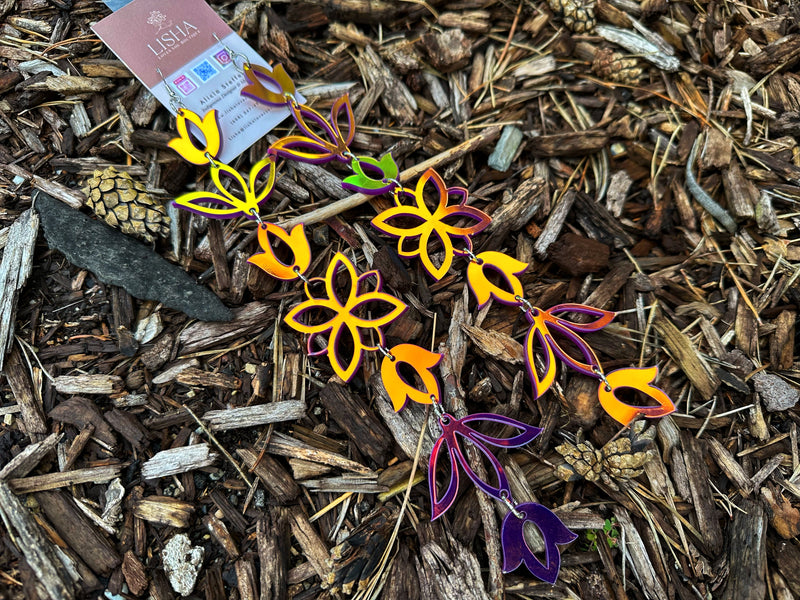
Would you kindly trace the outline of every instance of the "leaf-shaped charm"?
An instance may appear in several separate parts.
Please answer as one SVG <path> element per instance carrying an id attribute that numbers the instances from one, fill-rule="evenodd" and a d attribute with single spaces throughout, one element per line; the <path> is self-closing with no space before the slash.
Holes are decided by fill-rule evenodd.
<path id="1" fill-rule="evenodd" d="M 419 256 L 425 270 L 436 280 L 442 279 L 451 267 L 455 252 L 453 244 L 453 238 L 461 239 L 468 249 L 472 247 L 470 236 L 482 231 L 491 221 L 487 214 L 466 204 L 468 194 L 466 189 L 458 187 L 447 188 L 442 178 L 433 169 L 429 169 L 420 178 L 414 190 L 406 188 L 395 190 L 395 206 L 384 211 L 372 220 L 373 226 L 384 233 L 398 238 L 398 254 L 405 258 Z M 443 251 L 442 263 L 437 267 L 433 262 L 428 251 L 428 243 L 433 236 L 433 241 L 440 240 Z M 438 199 L 437 206 L 433 214 L 425 204 L 426 191 Z M 473 221 L 472 225 L 464 227 L 451 225 L 444 220 L 466 218 Z M 402 219 L 412 219 L 416 224 L 410 228 L 403 225 Z M 449 196 L 455 196 L 460 199 L 457 204 L 449 205 Z M 402 204 L 402 198 L 412 198 L 413 205 Z M 406 243 L 418 239 L 416 246 L 407 247 Z M 391 221 L 402 221 L 396 225 Z"/>
<path id="2" fill-rule="evenodd" d="M 667 393 L 652 384 L 656 379 L 659 371 L 656 366 L 647 368 L 625 368 L 614 371 L 606 375 L 606 382 L 601 381 L 598 391 L 599 401 L 606 412 L 613 418 L 623 425 L 627 425 L 638 416 L 653 418 L 663 417 L 674 412 L 675 406 Z M 658 406 L 632 406 L 622 402 L 615 396 L 618 388 L 630 388 L 638 390 L 658 402 Z"/>
<path id="3" fill-rule="evenodd" d="M 243 70 L 249 84 L 242 89 L 241 94 L 249 97 L 261 103 L 274 106 L 283 106 L 292 99 L 295 93 L 295 85 L 281 64 L 276 65 L 272 71 L 258 65 L 248 63 L 244 63 Z M 278 92 L 273 91 L 263 85 L 262 81 L 266 82 Z"/>
<path id="4" fill-rule="evenodd" d="M 429 485 L 432 501 L 432 519 L 436 519 L 447 510 L 454 500 L 456 495 L 459 481 L 458 464 L 476 486 L 486 494 L 498 499 L 511 495 L 507 478 L 500 462 L 486 446 L 486 443 L 500 447 L 520 447 L 532 441 L 542 430 L 507 417 L 490 413 L 476 413 L 457 420 L 446 414 L 438 420 L 443 433 L 438 440 L 431 455 L 429 467 Z M 475 448 L 481 452 L 494 469 L 497 482 L 496 487 L 483 480 L 473 471 L 461 447 L 459 438 L 467 438 Z M 442 444 L 446 446 L 451 464 L 451 479 L 445 494 L 439 497 L 436 486 L 436 468 Z M 518 429 L 522 432 L 507 438 L 498 438 L 482 434 L 468 425 L 468 423 L 491 422 L 498 423 Z"/>
<path id="5" fill-rule="evenodd" d="M 221 147 L 221 134 L 216 110 L 211 110 L 201 119 L 199 115 L 184 108 L 180 108 L 177 113 L 176 126 L 179 136 L 169 141 L 168 146 L 174 150 L 188 162 L 198 165 L 205 165 L 210 163 L 209 156 L 214 159 L 219 154 Z M 190 134 L 189 127 L 190 122 L 196 127 L 205 139 L 203 147 L 195 144 L 195 137 Z"/>
<path id="6" fill-rule="evenodd" d="M 351 191 L 364 193 L 370 195 L 378 195 L 389 191 L 396 187 L 396 181 L 400 170 L 389 152 L 378 160 L 368 157 L 357 157 L 351 160 L 351 167 L 356 174 L 346 177 L 342 183 L 342 187 Z"/>
<path id="7" fill-rule="evenodd" d="M 384 358 L 381 365 L 381 375 L 383 384 L 392 402 L 396 412 L 400 411 L 409 399 L 420 404 L 429 404 L 440 401 L 440 389 L 438 381 L 431 371 L 441 360 L 442 354 L 434 353 L 413 344 L 400 344 L 389 351 L 391 355 Z M 401 364 L 406 364 L 413 368 L 421 380 L 424 389 L 419 389 L 407 381 L 400 373 L 399 369 Z"/>
<path id="8" fill-rule="evenodd" d="M 525 351 L 525 360 L 536 397 L 543 395 L 553 383 L 556 371 L 555 356 L 560 359 L 573 369 L 588 376 L 595 377 L 600 364 L 593 350 L 576 332 L 589 332 L 601 329 L 613 320 L 615 313 L 579 304 L 561 304 L 546 310 L 534 308 L 525 313 L 531 325 L 526 338 Z M 565 351 L 552 336 L 553 331 L 566 338 L 580 351 L 584 360 L 580 361 Z M 584 324 L 566 320 L 556 315 L 573 311 L 598 317 L 594 322 Z M 545 366 L 544 372 L 540 375 L 535 362 L 536 350 L 542 351 Z"/>
<path id="9" fill-rule="evenodd" d="M 476 438 L 486 443 L 499 447 L 507 448 L 520 447 L 526 445 L 532 441 L 541 433 L 542 429 L 499 414 L 487 413 L 477 413 L 461 418 L 460 423 L 465 426 L 470 423 L 488 421 L 497 423 L 520 430 L 520 433 L 508 438 L 499 438 L 486 435 L 470 427 L 465 427 L 469 432 L 469 437 L 474 440 Z"/>
<path id="10" fill-rule="evenodd" d="M 302 224 L 297 224 L 288 235 L 283 228 L 271 223 L 265 223 L 258 228 L 258 240 L 263 252 L 256 254 L 249 258 L 248 262 L 260 268 L 274 277 L 284 280 L 293 280 L 298 278 L 310 267 L 311 257 L 310 246 Z M 293 259 L 291 264 L 284 263 L 277 258 L 272 248 L 272 236 L 279 238 L 292 250 Z"/>
<path id="11" fill-rule="evenodd" d="M 503 303 L 513 305 L 519 305 L 517 298 L 523 296 L 523 286 L 516 275 L 521 274 L 529 265 L 500 252 L 488 251 L 479 254 L 476 259 L 470 262 L 467 268 L 467 275 L 469 286 L 475 296 L 477 302 L 480 307 L 484 306 L 492 297 Z M 485 273 L 487 268 L 501 275 L 505 281 L 509 289 L 503 289 L 490 282 Z"/>
<path id="12" fill-rule="evenodd" d="M 347 160 L 345 156 L 349 151 L 349 146 L 355 134 L 354 118 L 349 96 L 345 95 L 337 100 L 331 109 L 330 122 L 314 109 L 304 105 L 290 105 L 291 112 L 298 127 L 305 135 L 292 135 L 280 139 L 270 147 L 270 152 L 295 160 L 317 164 L 328 162 L 334 159 Z M 338 120 L 343 112 L 347 121 L 347 131 L 343 134 Z"/>
<path id="13" fill-rule="evenodd" d="M 220 193 L 203 191 L 188 193 L 177 198 L 172 202 L 178 207 L 210 218 L 221 219 L 226 219 L 244 216 L 252 220 L 258 212 L 260 204 L 268 198 L 274 187 L 275 175 L 275 165 L 274 156 L 268 156 L 254 165 L 250 172 L 248 182 L 244 180 L 240 173 L 228 165 L 216 162 L 211 166 L 210 172 L 212 180 Z M 226 188 L 220 179 L 223 175 L 234 182 L 236 187 L 243 191 L 244 199 L 239 198 Z M 267 179 L 257 192 L 258 179 L 267 171 Z"/>
<path id="14" fill-rule="evenodd" d="M 558 546 L 574 541 L 578 536 L 567 528 L 554 513 L 542 505 L 532 502 L 515 505 L 516 511 L 524 516 L 520 519 L 512 511 L 508 512 L 503 521 L 501 533 L 503 552 L 503 572 L 508 573 L 514 571 L 523 563 L 532 575 L 553 585 L 557 579 L 561 562 L 561 558 Z M 528 546 L 524 537 L 524 527 L 525 523 L 533 523 L 540 531 L 544 540 L 546 556 L 544 564 L 537 558 Z"/>
<path id="15" fill-rule="evenodd" d="M 381 328 L 397 318 L 407 307 L 402 301 L 381 291 L 382 279 L 378 271 L 369 271 L 357 277 L 355 266 L 343 253 L 337 253 L 330 262 L 325 278 L 314 278 L 304 285 L 308 299 L 289 311 L 284 321 L 296 330 L 310 335 L 308 342 L 309 354 L 316 355 L 326 354 L 335 373 L 345 381 L 351 380 L 357 370 L 365 350 L 374 350 L 385 345 Z M 388 304 L 389 310 L 380 317 L 368 318 L 358 316 L 353 312 L 369 304 Z M 336 279 L 341 270 L 349 277 L 349 292 L 345 298 L 340 298 L 336 289 Z M 305 319 L 306 313 L 320 310 L 331 316 L 328 320 L 320 324 L 308 324 Z M 314 350 L 313 343 L 314 337 L 329 331 L 328 346 L 322 350 Z M 372 329 L 379 343 L 374 346 L 364 344 L 360 329 Z M 311 284 L 316 282 L 325 283 L 325 297 L 318 297 L 311 292 Z M 350 336 L 353 348 L 349 355 L 345 355 L 341 343 L 343 334 Z M 364 291 L 366 282 L 372 279 L 376 282 L 373 291 Z"/>

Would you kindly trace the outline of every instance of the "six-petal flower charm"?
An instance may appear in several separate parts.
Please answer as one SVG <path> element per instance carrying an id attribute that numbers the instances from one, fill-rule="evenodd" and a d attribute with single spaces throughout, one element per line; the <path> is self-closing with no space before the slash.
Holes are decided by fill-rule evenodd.
<path id="1" fill-rule="evenodd" d="M 424 267 L 434 279 L 441 280 L 451 267 L 455 252 L 452 238 L 461 238 L 468 249 L 472 248 L 470 236 L 482 231 L 491 221 L 490 217 L 478 209 L 466 204 L 468 190 L 458 187 L 447 188 L 442 178 L 433 169 L 429 169 L 420 177 L 415 190 L 404 188 L 395 193 L 396 206 L 387 209 L 372 220 L 373 226 L 385 233 L 399 238 L 398 247 L 399 255 L 406 258 L 419 256 Z M 444 255 L 440 265 L 435 266 L 430 256 L 428 246 L 432 236 L 439 239 Z M 432 192 L 438 203 L 433 213 L 425 204 L 425 191 Z M 457 226 L 444 220 L 455 220 L 461 217 L 472 220 L 473 224 L 466 226 Z M 392 219 L 402 221 L 405 217 L 420 223 L 406 229 L 402 223 L 391 224 Z M 411 196 L 414 204 L 410 206 L 402 204 L 402 196 Z M 419 238 L 415 248 L 406 248 L 406 242 Z M 461 199 L 453 206 L 448 203 L 450 195 Z"/>
<path id="2" fill-rule="evenodd" d="M 354 264 L 344 255 L 338 252 L 332 259 L 324 278 L 312 278 L 304 285 L 308 299 L 292 309 L 285 318 L 285 322 L 296 330 L 309 335 L 308 344 L 309 355 L 327 355 L 334 372 L 344 381 L 348 381 L 355 375 L 365 350 L 376 350 L 380 347 L 385 347 L 385 339 L 381 329 L 399 316 L 407 307 L 402 301 L 381 291 L 382 281 L 380 273 L 373 270 L 358 276 Z M 342 295 L 336 287 L 339 272 L 345 273 L 349 289 Z M 366 345 L 362 338 L 362 330 L 372 330 L 377 338 L 377 345 Z M 389 309 L 378 317 L 360 316 L 361 311 Z M 306 320 L 314 314 L 327 314 L 328 319 L 318 323 Z M 312 290 L 317 284 L 324 284 L 324 297 L 316 297 Z M 329 332 L 326 345 L 317 337 Z"/>

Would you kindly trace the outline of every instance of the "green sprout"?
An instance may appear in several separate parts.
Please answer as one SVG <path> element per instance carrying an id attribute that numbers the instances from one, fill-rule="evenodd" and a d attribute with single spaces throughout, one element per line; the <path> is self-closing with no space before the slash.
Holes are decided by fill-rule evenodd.
<path id="1" fill-rule="evenodd" d="M 620 533 L 616 526 L 617 524 L 616 519 L 614 517 L 605 520 L 602 531 L 602 536 L 610 549 L 617 548 L 619 544 Z M 593 552 L 597 550 L 601 532 L 600 530 L 589 530 L 584 534 L 589 544 L 588 550 Z"/>

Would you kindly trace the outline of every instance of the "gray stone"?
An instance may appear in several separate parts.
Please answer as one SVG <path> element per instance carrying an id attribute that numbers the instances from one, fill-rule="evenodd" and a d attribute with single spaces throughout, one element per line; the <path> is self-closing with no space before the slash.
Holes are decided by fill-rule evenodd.
<path id="1" fill-rule="evenodd" d="M 763 402 L 766 409 L 771 412 L 781 411 L 794 407 L 800 399 L 800 391 L 789 384 L 779 376 L 761 371 L 753 376 L 754 385 Z"/>
<path id="2" fill-rule="evenodd" d="M 186 596 L 192 593 L 203 561 L 204 551 L 202 547 L 193 547 L 187 535 L 180 533 L 171 538 L 165 545 L 162 552 L 162 564 L 174 591 L 182 596 Z"/>
<path id="3" fill-rule="evenodd" d="M 167 261 L 142 243 L 69 207 L 43 192 L 37 191 L 34 195 L 35 205 L 39 211 L 46 238 L 51 247 L 63 253 L 69 261 L 77 266 L 92 271 L 101 282 L 122 287 L 138 299 L 158 301 L 170 308 L 184 312 L 188 316 L 205 321 L 231 321 L 232 313 L 213 292 L 199 284 L 179 267 Z"/>
<path id="4" fill-rule="evenodd" d="M 495 148 L 489 157 L 487 163 L 490 168 L 502 172 L 507 171 L 523 140 L 523 134 L 518 128 L 511 126 L 504 126 L 501 136 Z"/>

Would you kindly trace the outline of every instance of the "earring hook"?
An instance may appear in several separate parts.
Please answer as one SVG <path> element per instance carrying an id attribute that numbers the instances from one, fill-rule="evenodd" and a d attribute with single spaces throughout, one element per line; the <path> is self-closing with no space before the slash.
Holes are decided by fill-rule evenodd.
<path id="1" fill-rule="evenodd" d="M 247 56 L 241 53 L 237 52 L 233 50 L 219 38 L 215 31 L 212 35 L 223 48 L 230 56 L 235 68 L 244 74 L 244 67 L 250 68 L 251 64 Z M 242 62 L 242 66 L 237 65 L 235 61 L 240 58 Z"/>
<path id="2" fill-rule="evenodd" d="M 173 89 L 166 80 L 160 68 L 157 67 L 156 70 L 165 86 L 167 92 L 169 97 L 169 103 L 174 112 L 178 113 L 181 108 L 181 100 L 177 93 Z"/>

